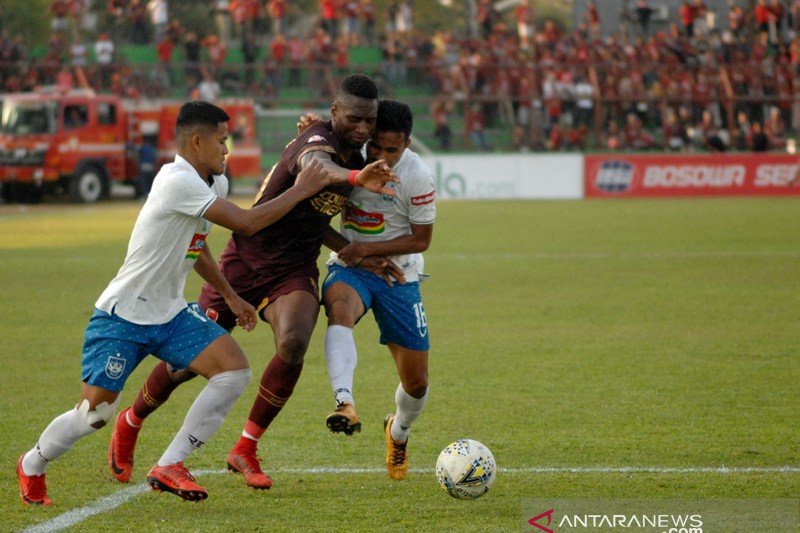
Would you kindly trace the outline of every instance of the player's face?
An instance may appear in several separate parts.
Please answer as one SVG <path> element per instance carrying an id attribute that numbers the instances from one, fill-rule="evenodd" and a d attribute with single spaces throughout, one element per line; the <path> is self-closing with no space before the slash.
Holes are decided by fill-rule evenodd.
<path id="1" fill-rule="evenodd" d="M 351 96 L 345 96 L 334 103 L 331 110 L 332 127 L 335 135 L 349 148 L 356 150 L 360 149 L 370 138 L 374 132 L 376 121 L 378 104 L 377 100 L 372 100 Z"/>
<path id="2" fill-rule="evenodd" d="M 200 163 L 206 171 L 215 174 L 222 174 L 225 169 L 226 157 L 228 150 L 226 142 L 228 137 L 228 130 L 227 123 L 218 123 L 216 130 L 203 130 L 198 136 L 198 158 Z"/>
<path id="3" fill-rule="evenodd" d="M 382 158 L 390 167 L 394 167 L 399 160 L 405 150 L 410 144 L 410 139 L 406 137 L 405 133 L 399 132 L 384 132 L 378 131 L 375 135 L 367 144 L 367 155 L 368 163 Z"/>

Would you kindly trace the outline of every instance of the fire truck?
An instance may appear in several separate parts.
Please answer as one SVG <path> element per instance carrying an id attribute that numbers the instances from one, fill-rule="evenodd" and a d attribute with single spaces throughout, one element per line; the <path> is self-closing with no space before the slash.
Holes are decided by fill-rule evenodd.
<path id="1" fill-rule="evenodd" d="M 100 95 L 88 90 L 43 90 L 30 93 L 16 93 L 0 95 L 0 193 L 5 201 L 38 202 L 45 192 L 67 193 L 74 202 L 93 203 L 108 196 L 112 182 L 135 185 L 139 176 L 138 155 L 142 143 L 149 143 L 156 149 L 158 166 L 174 159 L 176 148 L 174 138 L 176 120 L 181 103 L 172 101 L 131 102 L 112 95 Z M 231 117 L 229 124 L 229 153 L 225 174 L 230 178 L 261 178 L 261 149 L 255 134 L 255 112 L 252 100 L 231 99 L 217 102 Z"/>

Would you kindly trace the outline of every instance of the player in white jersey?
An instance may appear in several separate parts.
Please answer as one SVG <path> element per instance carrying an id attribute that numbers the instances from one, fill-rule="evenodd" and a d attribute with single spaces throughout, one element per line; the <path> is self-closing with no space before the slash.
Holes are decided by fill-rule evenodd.
<path id="1" fill-rule="evenodd" d="M 172 492 L 187 500 L 200 501 L 208 495 L 182 464 L 190 453 L 211 438 L 251 378 L 251 372 L 244 354 L 228 332 L 204 316 L 195 304 L 187 304 L 182 294 L 188 270 L 194 269 L 224 297 L 244 329 L 251 330 L 256 324 L 255 308 L 237 296 L 220 271 L 204 241 L 213 223 L 250 235 L 274 222 L 300 201 L 318 192 L 331 181 L 331 176 L 318 165 L 307 166 L 293 186 L 269 202 L 245 211 L 227 200 L 228 182 L 224 175 L 228 116 L 222 109 L 205 102 L 189 102 L 182 107 L 177 118 L 176 137 L 178 152 L 174 162 L 163 166 L 134 226 L 124 264 L 95 304 L 95 310 L 86 330 L 82 367 L 82 388 L 77 406 L 54 419 L 43 432 L 33 448 L 19 457 L 16 467 L 22 501 L 28 505 L 50 505 L 44 475 L 47 464 L 67 452 L 77 440 L 98 430 L 112 419 L 124 382 L 142 359 L 151 353 L 176 368 L 189 368 L 209 380 L 188 411 L 181 429 L 147 477 L 152 488 Z"/>
<path id="2" fill-rule="evenodd" d="M 412 422 L 420 415 L 427 398 L 429 341 L 426 317 L 420 296 L 419 283 L 423 265 L 422 254 L 430 245 L 435 217 L 435 189 L 433 173 L 409 147 L 413 119 L 410 107 L 397 101 L 383 100 L 379 104 L 375 136 L 367 144 L 368 160 L 384 159 L 393 169 L 400 182 L 387 184 L 396 190 L 395 197 L 355 189 L 350 195 L 342 217 L 341 231 L 346 238 L 337 253 L 331 254 L 328 274 L 323 285 L 323 300 L 328 318 L 325 346 L 328 371 L 337 404 L 336 410 L 328 416 L 326 423 L 330 430 L 351 435 L 361 427 L 352 393 L 357 354 L 353 334 L 354 325 L 368 310 L 372 310 L 381 333 L 380 342 L 387 345 L 396 365 L 400 381 L 395 393 L 396 412 L 386 416 L 384 427 L 387 446 L 386 465 L 389 476 L 394 479 L 404 479 L 408 469 L 406 446 Z M 357 266 L 366 257 L 375 255 L 387 256 L 402 269 L 404 278 L 393 283 Z"/>

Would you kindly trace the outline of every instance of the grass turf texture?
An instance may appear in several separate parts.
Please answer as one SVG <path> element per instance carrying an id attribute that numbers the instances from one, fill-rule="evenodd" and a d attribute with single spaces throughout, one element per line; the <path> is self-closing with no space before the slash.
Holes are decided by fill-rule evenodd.
<path id="1" fill-rule="evenodd" d="M 799 473 L 529 472 L 528 468 L 659 467 L 775 467 L 800 465 L 800 366 L 797 361 L 800 336 L 800 237 L 795 199 L 707 199 L 674 201 L 442 202 L 425 268 L 434 276 L 423 288 L 432 341 L 430 399 L 409 440 L 412 470 L 407 481 L 394 482 L 382 470 L 384 451 L 382 419 L 392 408 L 397 378 L 387 350 L 377 344 L 377 331 L 370 316 L 355 329 L 359 352 L 355 393 L 365 430 L 352 438 L 328 433 L 323 420 L 333 406 L 323 356 L 324 318 L 320 318 L 296 392 L 265 438 L 260 451 L 277 484 L 269 491 L 250 491 L 237 476 L 222 473 L 224 458 L 246 419 L 259 379 L 254 379 L 215 438 L 190 458 L 189 467 L 214 471 L 198 478 L 211 496 L 199 505 L 185 503 L 172 495 L 144 492 L 117 508 L 82 521 L 72 530 L 293 531 L 519 531 L 524 498 L 798 498 Z M 38 524 L 122 490 L 106 469 L 108 427 L 84 439 L 47 471 L 52 508 L 26 509 L 19 500 L 14 465 L 19 454 L 30 447 L 50 420 L 70 407 L 78 397 L 82 335 L 94 301 L 121 265 L 138 203 L 113 202 L 97 206 L 0 207 L 0 344 L 4 393 L 0 398 L 0 522 L 10 531 Z M 495 487 L 479 501 L 454 501 L 436 486 L 433 466 L 441 447 L 462 436 L 479 440 L 491 448 L 501 469 Z M 177 390 L 168 404 L 151 416 L 141 435 L 133 481 L 139 485 L 174 434 L 204 381 L 199 378 Z M 235 332 L 258 377 L 274 351 L 270 329 L 262 322 L 253 333 Z M 148 359 L 131 377 L 120 404 L 128 405 L 156 360 Z M 216 227 L 209 242 L 216 256 L 223 249 L 228 233 Z M 359 473 L 311 472 L 324 467 L 368 469 Z M 186 294 L 193 300 L 199 289 L 198 276 L 191 275 Z"/>

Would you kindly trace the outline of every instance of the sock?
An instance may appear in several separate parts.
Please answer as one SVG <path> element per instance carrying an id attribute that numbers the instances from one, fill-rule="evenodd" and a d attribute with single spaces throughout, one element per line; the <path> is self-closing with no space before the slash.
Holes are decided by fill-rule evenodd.
<path id="1" fill-rule="evenodd" d="M 199 394 L 187 413 L 183 425 L 158 462 L 159 467 L 184 461 L 190 453 L 204 444 L 215 433 L 251 378 L 251 370 L 247 368 L 219 373 L 210 378 L 207 385 Z"/>
<path id="2" fill-rule="evenodd" d="M 148 377 L 145 383 L 140 390 L 135 400 L 129 413 L 135 415 L 138 419 L 138 425 L 164 402 L 168 399 L 172 392 L 178 387 L 179 383 L 175 383 L 170 377 L 166 363 L 161 361 L 154 368 Z M 137 422 L 131 416 L 128 422 Z"/>
<path id="3" fill-rule="evenodd" d="M 395 442 L 402 443 L 407 441 L 410 431 L 412 422 L 421 414 L 428 396 L 427 389 L 423 398 L 415 398 L 411 396 L 402 388 L 402 383 L 397 388 L 395 397 L 397 409 L 395 417 L 390 431 L 392 438 Z"/>
<path id="4" fill-rule="evenodd" d="M 22 462 L 23 472 L 27 475 L 40 475 L 44 473 L 48 463 L 56 459 L 71 449 L 75 442 L 87 435 L 93 433 L 98 430 L 90 426 L 85 417 L 75 408 L 54 419 L 42 433 L 34 448 L 27 452 Z"/>
<path id="5" fill-rule="evenodd" d="M 261 378 L 258 394 L 251 409 L 242 436 L 239 440 L 240 444 L 243 439 L 258 441 L 274 419 L 279 413 L 291 395 L 300 375 L 303 365 L 291 365 L 285 362 L 276 354 L 269 363 Z"/>
<path id="6" fill-rule="evenodd" d="M 355 404 L 352 394 L 354 373 L 357 363 L 357 352 L 353 334 L 353 329 L 337 325 L 330 325 L 327 330 L 325 338 L 325 351 L 328 373 L 337 404 L 346 403 Z"/>
<path id="7" fill-rule="evenodd" d="M 140 428 L 144 420 L 136 415 L 133 411 L 133 409 L 128 409 L 126 412 L 125 420 L 128 425 L 135 428 Z"/>

